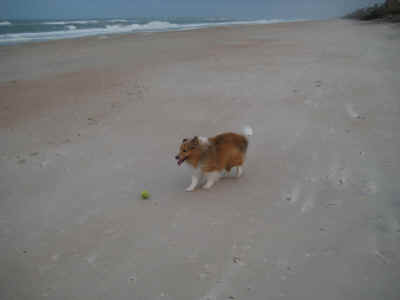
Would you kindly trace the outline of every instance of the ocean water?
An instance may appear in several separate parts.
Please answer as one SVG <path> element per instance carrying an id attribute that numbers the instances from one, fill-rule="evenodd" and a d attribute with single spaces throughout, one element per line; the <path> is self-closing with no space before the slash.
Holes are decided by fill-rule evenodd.
<path id="1" fill-rule="evenodd" d="M 168 31 L 191 30 L 208 27 L 223 26 L 230 26 L 242 24 L 266 24 L 296 21 L 296 20 L 269 19 L 255 20 L 243 20 L 224 18 L 127 18 L 118 18 L 114 19 L 98 19 L 76 20 L 0 20 L 0 45 L 49 40 L 72 38 L 76 38 L 85 36 L 100 35 L 143 32 L 155 32 Z"/>

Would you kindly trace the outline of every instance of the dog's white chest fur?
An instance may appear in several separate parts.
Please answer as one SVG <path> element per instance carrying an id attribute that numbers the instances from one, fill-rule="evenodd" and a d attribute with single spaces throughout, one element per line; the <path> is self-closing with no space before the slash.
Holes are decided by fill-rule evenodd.
<path id="1" fill-rule="evenodd" d="M 209 139 L 206 137 L 199 137 L 199 140 L 201 144 L 205 145 L 209 145 Z"/>

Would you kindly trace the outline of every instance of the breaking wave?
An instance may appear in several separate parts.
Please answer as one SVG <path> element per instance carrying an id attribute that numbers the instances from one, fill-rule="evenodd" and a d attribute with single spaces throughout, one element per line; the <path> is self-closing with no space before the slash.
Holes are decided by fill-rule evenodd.
<path id="1" fill-rule="evenodd" d="M 156 20 L 142 24 L 124 19 L 115 19 L 111 20 L 85 20 L 40 22 L 40 24 L 51 25 L 64 25 L 64 30 L 54 30 L 54 28 L 45 26 L 46 30 L 35 32 L 24 32 L 0 34 L 0 44 L 5 44 L 22 42 L 35 41 L 52 40 L 70 38 L 76 38 L 86 36 L 101 35 L 118 33 L 141 32 L 151 32 L 170 31 L 191 30 L 210 27 L 252 24 L 269 24 L 296 21 L 278 19 L 266 20 L 240 21 L 225 21 L 225 19 L 203 19 L 202 22 L 181 24 L 164 21 L 160 21 Z M 14 25 L 6 21 L 0 23 L 3 25 Z"/>

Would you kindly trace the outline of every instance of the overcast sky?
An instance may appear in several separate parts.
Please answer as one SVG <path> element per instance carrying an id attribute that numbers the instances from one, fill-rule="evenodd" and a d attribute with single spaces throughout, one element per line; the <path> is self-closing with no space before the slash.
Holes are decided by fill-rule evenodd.
<path id="1" fill-rule="evenodd" d="M 58 18 L 65 19 L 88 18 L 105 18 L 146 16 L 150 17 L 183 16 L 199 17 L 206 16 L 215 16 L 241 18 L 326 18 L 340 16 L 357 8 L 364 7 L 376 3 L 385 2 L 382 0 L 0 0 L 0 19 L 45 19 Z"/>

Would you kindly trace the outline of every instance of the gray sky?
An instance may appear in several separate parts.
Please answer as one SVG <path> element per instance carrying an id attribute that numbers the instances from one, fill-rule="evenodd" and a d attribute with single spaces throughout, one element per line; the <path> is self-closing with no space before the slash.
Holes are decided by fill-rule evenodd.
<path id="1" fill-rule="evenodd" d="M 198 16 L 215 16 L 241 18 L 325 18 L 341 16 L 357 8 L 368 6 L 375 3 L 382 3 L 384 0 L 195 0 L 71 0 L 0 0 L 0 19 L 16 19 L 20 18 L 41 19 L 61 18 L 61 19 L 122 17 L 149 16 L 153 17 L 170 16 Z"/>

